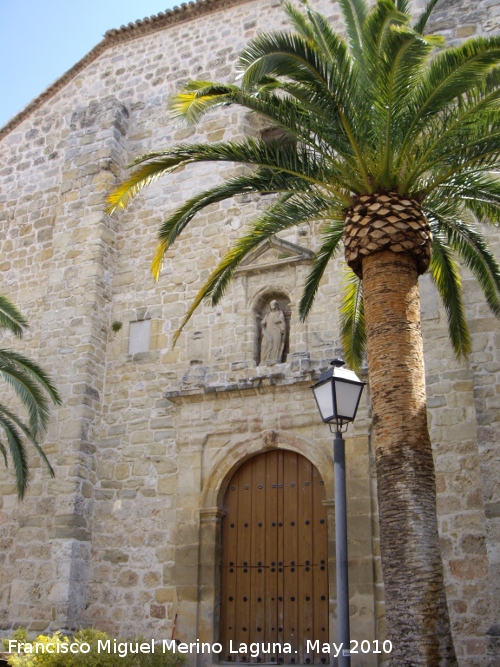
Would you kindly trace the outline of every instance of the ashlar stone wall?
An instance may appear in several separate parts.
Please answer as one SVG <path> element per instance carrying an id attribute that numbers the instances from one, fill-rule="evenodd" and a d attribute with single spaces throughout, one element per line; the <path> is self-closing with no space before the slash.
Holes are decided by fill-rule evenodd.
<path id="1" fill-rule="evenodd" d="M 189 78 L 233 80 L 235 55 L 257 31 L 285 25 L 277 0 L 216 1 L 113 32 L 75 70 L 0 132 L 0 289 L 20 307 L 32 325 L 24 341 L 7 341 L 37 359 L 56 379 L 64 403 L 54 411 L 44 447 L 57 473 L 54 481 L 33 455 L 33 478 L 25 503 L 18 503 L 11 473 L 0 469 L 0 626 L 5 634 L 19 623 L 36 630 L 94 625 L 116 634 L 169 638 L 177 614 L 176 638 L 214 640 L 218 637 L 220 531 L 224 490 L 234 470 L 251 455 L 273 447 L 297 451 L 315 462 L 325 481 L 329 524 L 331 640 L 336 637 L 333 523 L 333 467 L 330 435 L 317 416 L 309 385 L 339 352 L 338 309 L 342 260 L 332 262 L 308 321 L 301 324 L 296 311 L 312 253 L 320 243 L 320 225 L 304 225 L 276 244 L 260 248 L 239 270 L 219 307 L 201 306 L 173 348 L 172 338 L 203 280 L 257 212 L 268 205 L 269 197 L 241 197 L 213 206 L 195 218 L 166 259 L 158 285 L 148 273 L 158 227 L 166 214 L 188 197 L 237 172 L 231 164 L 215 170 L 211 165 L 188 168 L 152 185 L 124 212 L 110 218 L 104 212 L 106 194 L 124 177 L 126 164 L 141 153 L 182 141 L 212 141 L 258 135 L 266 127 L 253 116 L 231 108 L 211 113 L 195 132 L 169 119 L 167 98 Z M 446 317 L 427 276 L 421 282 L 430 425 L 437 471 L 439 522 L 450 612 L 461 665 L 493 665 L 498 658 L 500 587 L 500 502 L 498 448 L 500 426 L 499 323 L 490 316 L 473 280 L 463 271 L 474 347 L 470 365 L 454 360 L 447 338 Z M 376 488 L 370 430 L 369 387 L 355 426 L 348 431 L 347 455 L 352 636 L 358 639 L 385 639 L 384 598 L 379 558 Z M 289 355 L 284 363 L 256 366 L 257 312 L 265 300 L 278 293 L 290 304 Z M 499 30 L 500 2 L 481 0 L 475 4 L 444 1 L 437 6 L 435 26 L 451 41 Z M 313 4 L 339 22 L 338 5 L 322 1 Z M 498 257 L 500 237 L 490 235 Z M 376 656 L 367 656 L 364 664 L 376 664 Z"/>

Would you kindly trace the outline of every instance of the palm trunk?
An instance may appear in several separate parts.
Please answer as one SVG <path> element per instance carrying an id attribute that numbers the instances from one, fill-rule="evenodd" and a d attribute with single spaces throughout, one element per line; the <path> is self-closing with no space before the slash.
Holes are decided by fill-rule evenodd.
<path id="1" fill-rule="evenodd" d="M 380 541 L 389 637 L 393 643 L 392 665 L 456 665 L 445 594 L 440 546 L 437 527 L 434 467 L 426 414 L 425 377 L 420 318 L 420 304 L 416 261 L 407 253 L 381 251 L 363 258 L 362 265 L 364 303 L 367 335 L 369 379 L 373 410 L 373 433 L 375 447 L 381 536 Z"/>

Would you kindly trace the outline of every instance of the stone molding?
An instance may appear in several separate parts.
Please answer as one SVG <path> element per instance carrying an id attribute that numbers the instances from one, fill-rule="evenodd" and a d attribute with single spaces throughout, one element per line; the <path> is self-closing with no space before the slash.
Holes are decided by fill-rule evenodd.
<path id="1" fill-rule="evenodd" d="M 211 383 L 201 376 L 195 384 L 182 386 L 178 389 L 166 391 L 163 397 L 171 400 L 182 399 L 192 397 L 201 397 L 213 394 L 224 394 L 230 392 L 246 392 L 250 391 L 256 394 L 265 393 L 275 387 L 314 382 L 328 367 L 327 361 L 313 361 L 307 358 L 300 358 L 274 366 L 280 366 L 280 370 L 258 373 L 249 377 L 242 377 L 236 381 L 230 382 Z"/>
<path id="2" fill-rule="evenodd" d="M 306 248 L 285 240 L 275 236 L 273 239 L 267 239 L 260 244 L 251 252 L 247 256 L 235 270 L 235 276 L 258 273 L 262 271 L 276 270 L 285 265 L 297 263 L 310 263 L 314 257 L 314 253 Z M 284 257 L 275 257 L 275 253 L 281 253 Z"/>
<path id="3" fill-rule="evenodd" d="M 315 465 L 324 481 L 327 498 L 334 497 L 334 479 L 332 451 L 330 445 L 323 441 L 321 443 L 313 442 L 297 433 L 293 433 L 280 430 L 265 430 L 258 434 L 253 434 L 249 437 L 240 440 L 225 448 L 212 462 L 202 492 L 200 517 L 205 508 L 213 514 L 213 508 L 222 504 L 226 486 L 237 468 L 246 460 L 254 455 L 268 450 L 279 449 L 286 449 L 301 454 Z"/>
<path id="4" fill-rule="evenodd" d="M 93 48 L 87 54 L 33 100 L 0 129 L 0 141 L 6 136 L 68 83 L 106 51 L 117 44 L 129 41 L 160 31 L 173 25 L 192 20 L 209 13 L 223 10 L 236 5 L 245 3 L 250 0 L 195 0 L 167 10 L 151 17 L 136 21 L 120 28 L 108 30 L 105 34 L 105 38 Z"/>

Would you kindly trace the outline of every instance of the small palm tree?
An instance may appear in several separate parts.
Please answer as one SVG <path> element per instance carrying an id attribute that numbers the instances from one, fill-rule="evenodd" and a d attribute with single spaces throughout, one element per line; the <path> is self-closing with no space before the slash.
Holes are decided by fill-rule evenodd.
<path id="1" fill-rule="evenodd" d="M 48 425 L 50 399 L 57 405 L 61 402 L 58 392 L 47 375 L 40 366 L 24 356 L 12 350 L 0 348 L 0 375 L 5 382 L 10 385 L 27 412 L 27 422 L 16 415 L 4 402 L 0 402 L 0 429 L 4 432 L 0 436 L 0 449 L 7 467 L 8 464 L 8 450 L 12 459 L 16 477 L 17 490 L 19 498 L 23 498 L 29 481 L 29 471 L 25 441 L 32 442 L 53 477 L 54 472 L 38 441 Z M 22 337 L 23 331 L 28 325 L 26 320 L 15 306 L 4 296 L 0 294 L 0 328 L 9 331 L 17 337 Z"/>
<path id="2" fill-rule="evenodd" d="M 192 81 L 172 99 L 172 113 L 194 124 L 215 106 L 236 104 L 263 115 L 290 138 L 270 143 L 255 139 L 209 144 L 179 145 L 141 157 L 134 164 L 140 167 L 110 198 L 110 210 L 123 206 L 152 180 L 191 163 L 211 161 L 247 164 L 254 169 L 198 194 L 172 213 L 161 227 L 152 273 L 158 279 L 164 254 L 198 211 L 209 205 L 243 193 L 277 193 L 277 198 L 254 222 L 212 272 L 188 311 L 183 326 L 204 298 L 218 304 L 240 261 L 263 240 L 304 221 L 324 220 L 323 239 L 308 278 L 299 308 L 302 319 L 308 315 L 325 269 L 343 245 L 349 272 L 342 307 L 342 338 L 348 363 L 358 367 L 366 346 L 372 403 L 381 533 L 381 550 L 389 634 L 393 642 L 395 664 L 456 664 L 446 603 L 436 517 L 436 499 L 433 459 L 426 418 L 425 380 L 420 320 L 418 276 L 428 270 L 445 305 L 453 348 L 459 357 L 467 357 L 471 348 L 461 287 L 460 261 L 475 275 L 494 314 L 500 316 L 500 269 L 476 223 L 500 224 L 500 185 L 495 175 L 500 153 L 500 37 L 472 39 L 456 47 L 445 48 L 442 37 L 423 35 L 436 0 L 412 23 L 407 0 L 378 0 L 371 10 L 364 0 L 340 0 L 348 39 L 336 33 L 326 19 L 306 5 L 303 12 L 286 3 L 285 9 L 294 31 L 260 34 L 239 55 L 240 85 Z"/>

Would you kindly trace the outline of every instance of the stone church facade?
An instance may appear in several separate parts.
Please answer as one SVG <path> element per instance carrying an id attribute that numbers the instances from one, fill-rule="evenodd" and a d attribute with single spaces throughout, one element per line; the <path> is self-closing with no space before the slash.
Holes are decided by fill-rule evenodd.
<path id="1" fill-rule="evenodd" d="M 35 455 L 30 461 L 33 473 L 26 499 L 18 503 L 12 473 L 0 468 L 0 629 L 7 635 L 19 623 L 35 631 L 92 625 L 118 635 L 219 642 L 227 600 L 221 600 L 221 565 L 228 496 L 237 479 L 245 490 L 243 467 L 250 461 L 293 460 L 302 470 L 304 489 L 314 477 L 322 486 L 317 513 L 326 556 L 321 583 L 327 619 L 320 622 L 326 641 L 335 642 L 336 628 L 332 436 L 320 420 L 309 386 L 340 352 L 338 309 L 343 262 L 332 263 L 307 322 L 299 322 L 297 306 L 312 254 L 319 244 L 319 226 L 302 225 L 288 236 L 262 246 L 244 261 L 220 306 L 199 308 L 174 348 L 172 338 L 203 279 L 256 212 L 266 206 L 269 198 L 250 196 L 213 206 L 198 216 L 168 255 L 157 285 L 148 273 L 157 231 L 165 213 L 196 192 L 236 172 L 231 165 L 217 171 L 210 165 L 186 169 L 150 187 L 126 212 L 110 217 L 104 213 L 106 195 L 124 177 L 126 165 L 136 156 L 171 143 L 259 136 L 269 130 L 259 119 L 232 108 L 209 114 L 196 132 L 170 120 L 167 99 L 186 79 L 233 80 L 235 54 L 259 31 L 285 25 L 279 0 L 202 0 L 108 33 L 100 44 L 0 131 L 0 288 L 28 317 L 31 327 L 23 342 L 8 340 L 40 362 L 56 381 L 64 402 L 54 409 L 44 447 L 57 475 L 52 480 Z M 446 318 L 428 276 L 421 278 L 422 310 L 430 424 L 437 474 L 439 524 L 450 613 L 460 665 L 494 665 L 499 658 L 500 560 L 500 330 L 473 281 L 465 271 L 466 303 L 474 346 L 469 365 L 455 361 L 447 337 Z M 376 482 L 370 432 L 370 397 L 367 389 L 355 425 L 347 432 L 347 461 L 351 634 L 358 641 L 385 640 L 384 595 L 379 556 Z M 433 24 L 452 42 L 476 35 L 500 32 L 500 1 L 441 0 Z M 275 300 L 285 319 L 286 339 L 281 360 L 262 360 L 262 322 Z M 322 0 L 313 4 L 334 20 L 339 20 L 338 5 Z M 384 655 L 358 654 L 356 665 L 381 665 Z M 200 655 L 189 659 L 204 665 L 228 657 Z M 499 234 L 490 238 L 496 257 L 500 256 Z"/>

